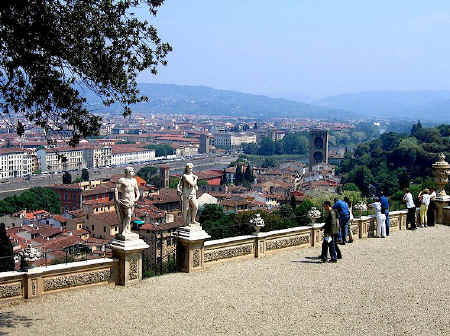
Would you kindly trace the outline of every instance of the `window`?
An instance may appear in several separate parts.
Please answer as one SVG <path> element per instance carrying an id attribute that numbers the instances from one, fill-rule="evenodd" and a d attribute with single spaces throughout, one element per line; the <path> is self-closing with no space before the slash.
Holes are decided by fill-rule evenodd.
<path id="1" fill-rule="evenodd" d="M 104 226 L 104 233 L 106 233 L 106 226 Z"/>
<path id="2" fill-rule="evenodd" d="M 94 231 L 94 225 L 92 225 L 92 231 Z"/>

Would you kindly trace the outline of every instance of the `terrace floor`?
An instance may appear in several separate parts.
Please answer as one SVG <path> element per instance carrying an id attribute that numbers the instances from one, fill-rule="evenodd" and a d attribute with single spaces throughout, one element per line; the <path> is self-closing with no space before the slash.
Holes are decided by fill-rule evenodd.
<path id="1" fill-rule="evenodd" d="M 144 280 L 138 286 L 127 288 L 94 287 L 50 295 L 29 302 L 0 307 L 0 335 L 221 335 L 330 335 L 450 335 L 450 227 L 438 227 L 396 232 L 387 239 L 370 239 L 358 241 L 343 248 L 343 259 L 336 264 L 320 264 L 309 258 L 319 255 L 319 248 L 285 250 L 262 259 L 238 260 L 215 265 L 204 272 L 191 274 L 176 273 Z"/>

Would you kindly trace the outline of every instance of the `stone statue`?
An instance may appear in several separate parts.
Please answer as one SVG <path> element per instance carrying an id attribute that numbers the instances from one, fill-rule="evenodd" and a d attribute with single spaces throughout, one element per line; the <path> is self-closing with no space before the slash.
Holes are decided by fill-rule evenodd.
<path id="1" fill-rule="evenodd" d="M 4 223 L 0 223 L 0 272 L 14 271 L 15 265 L 13 254 L 13 247 L 11 242 L 7 234 L 6 229 Z"/>
<path id="2" fill-rule="evenodd" d="M 121 240 L 130 240 L 137 239 L 140 237 L 131 231 L 131 219 L 134 213 L 135 205 L 139 199 L 140 194 L 136 179 L 134 177 L 134 168 L 128 167 L 124 169 L 125 177 L 120 178 L 117 182 L 115 189 L 115 194 L 114 196 L 116 211 L 119 223 L 119 230 L 120 234 L 116 237 Z"/>
<path id="3" fill-rule="evenodd" d="M 445 154 L 444 153 L 440 153 L 439 156 L 439 162 L 445 162 Z"/>
<path id="4" fill-rule="evenodd" d="M 196 193 L 198 189 L 197 183 L 198 177 L 192 173 L 193 163 L 187 163 L 186 165 L 184 174 L 181 177 L 177 186 L 177 192 L 181 199 L 183 217 L 184 217 L 185 226 L 201 226 L 196 220 L 196 216 L 198 209 L 198 205 L 196 197 Z"/>

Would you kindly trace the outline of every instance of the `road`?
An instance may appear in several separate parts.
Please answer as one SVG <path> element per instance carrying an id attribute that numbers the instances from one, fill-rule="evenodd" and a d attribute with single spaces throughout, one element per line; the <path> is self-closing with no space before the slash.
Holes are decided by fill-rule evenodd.
<path id="1" fill-rule="evenodd" d="M 62 184 L 62 173 L 54 175 L 42 176 L 43 175 L 34 176 L 28 181 L 22 178 L 17 178 L 7 183 L 0 183 L 0 200 L 15 194 L 19 194 L 25 190 L 32 187 L 53 185 L 54 184 Z M 209 169 L 222 169 L 228 166 L 230 162 L 236 160 L 238 156 L 220 156 L 210 155 L 210 157 L 198 159 L 190 159 L 194 164 L 194 171 Z M 141 164 L 130 164 L 136 171 L 145 166 L 153 166 L 158 167 L 161 165 L 168 165 L 171 169 L 171 174 L 180 174 L 184 169 L 185 164 L 188 160 L 182 161 L 184 160 L 176 161 L 174 160 L 162 163 L 158 162 Z M 89 169 L 89 173 L 90 179 L 96 179 L 109 178 L 111 175 L 124 173 L 123 172 L 124 167 L 114 167 L 109 168 L 93 168 Z M 72 180 L 82 176 L 80 171 L 72 172 Z"/>

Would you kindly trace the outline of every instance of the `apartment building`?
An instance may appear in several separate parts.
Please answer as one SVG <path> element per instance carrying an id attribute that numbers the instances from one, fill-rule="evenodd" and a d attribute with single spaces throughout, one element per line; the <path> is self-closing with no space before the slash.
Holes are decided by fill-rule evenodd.
<path id="1" fill-rule="evenodd" d="M 81 169 L 86 167 L 83 155 L 84 151 L 80 148 L 63 147 L 65 148 L 55 148 L 41 149 L 36 152 L 39 162 L 40 170 L 43 172 L 56 172 L 70 170 Z"/>
<path id="2" fill-rule="evenodd" d="M 132 163 L 138 163 L 155 160 L 155 150 L 147 149 L 133 145 L 123 144 L 125 145 L 112 145 L 112 152 L 111 165 L 124 165 Z"/>
<path id="3" fill-rule="evenodd" d="M 6 179 L 12 177 L 21 177 L 32 174 L 33 170 L 33 154 L 20 148 L 0 148 L 0 179 Z"/>
<path id="4" fill-rule="evenodd" d="M 256 143 L 256 135 L 252 133 L 215 133 L 214 138 L 215 146 L 219 148 L 230 149 L 235 148 L 247 143 Z"/>
<path id="5" fill-rule="evenodd" d="M 112 150 L 111 146 L 96 147 L 92 146 L 93 147 L 88 147 L 83 149 L 83 157 L 85 164 L 87 168 L 95 168 L 109 166 L 112 164 Z"/>

